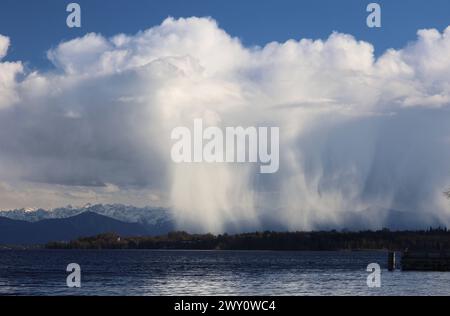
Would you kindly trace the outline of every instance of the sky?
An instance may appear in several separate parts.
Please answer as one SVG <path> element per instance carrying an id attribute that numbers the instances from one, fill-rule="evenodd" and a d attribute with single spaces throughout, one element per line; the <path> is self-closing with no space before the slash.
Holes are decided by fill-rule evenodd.
<path id="1" fill-rule="evenodd" d="M 0 29 L 4 35 L 11 37 L 13 41 L 8 58 L 14 60 L 21 60 L 29 62 L 31 67 L 38 68 L 51 66 L 46 57 L 46 51 L 60 42 L 91 32 L 97 32 L 109 37 L 118 33 L 132 34 L 159 24 L 167 17 L 213 17 L 230 35 L 238 37 L 247 46 L 264 45 L 272 41 L 285 41 L 289 39 L 310 38 L 327 38 L 332 31 L 352 34 L 357 38 L 374 44 L 377 55 L 389 48 L 398 48 L 415 39 L 416 31 L 423 28 L 434 28 L 442 30 L 448 25 L 450 14 L 450 3 L 445 0 L 399 0 L 377 1 L 382 7 L 382 29 L 370 29 L 366 27 L 366 6 L 371 1 L 357 0 L 342 0 L 338 1 L 324 0 L 248 0 L 244 1 L 232 0 L 228 1 L 218 0 L 130 0 L 80 0 L 83 16 L 81 29 L 70 29 L 65 26 L 66 15 L 65 10 L 70 1 L 52 0 L 29 1 L 23 0 L 2 0 L 0 14 Z"/>
<path id="2" fill-rule="evenodd" d="M 220 232 L 275 227 L 292 230 L 339 228 L 425 227 L 450 224 L 450 201 L 442 194 L 450 185 L 450 3 L 446 1 L 379 1 L 382 9 L 382 28 L 366 27 L 366 1 L 97 1 L 80 1 L 83 25 L 79 30 L 66 27 L 65 1 L 7 1 L 0 3 L 0 209 L 39 207 L 47 208 L 88 203 L 117 203 L 168 207 L 180 228 L 200 232 Z M 259 174 L 251 164 L 175 164 L 171 159 L 171 131 L 178 126 L 190 127 L 200 117 L 208 126 L 275 126 L 280 128 L 280 168 L 275 174 Z"/>

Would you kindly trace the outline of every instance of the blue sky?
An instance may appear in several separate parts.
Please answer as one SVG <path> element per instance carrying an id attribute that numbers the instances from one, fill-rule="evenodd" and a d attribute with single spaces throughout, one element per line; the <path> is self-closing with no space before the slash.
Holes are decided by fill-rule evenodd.
<path id="1" fill-rule="evenodd" d="M 444 0 L 400 0 L 378 1 L 382 7 L 382 29 L 369 29 L 365 24 L 367 14 L 365 9 L 370 0 L 343 0 L 339 1 L 325 0 L 248 0 L 244 1 L 230 0 L 137 0 L 133 1 L 119 0 L 77 0 L 82 8 L 82 21 L 83 25 L 81 29 L 70 29 L 65 26 L 66 15 L 65 8 L 72 1 L 52 0 L 29 1 L 23 0 L 2 0 L 0 7 L 0 33 L 11 38 L 12 44 L 7 60 L 25 60 L 31 68 L 44 68 L 49 66 L 45 53 L 50 48 L 63 41 L 91 32 L 98 32 L 108 36 L 123 32 L 132 34 L 159 24 L 167 17 L 210 16 L 217 20 L 220 26 L 230 34 L 239 37 L 245 45 L 261 45 L 273 41 L 283 41 L 293 38 L 327 38 L 332 31 L 348 33 L 374 44 L 377 56 L 389 47 L 400 48 L 416 38 L 416 30 L 423 28 L 436 28 L 441 31 L 450 23 L 450 1 Z"/>

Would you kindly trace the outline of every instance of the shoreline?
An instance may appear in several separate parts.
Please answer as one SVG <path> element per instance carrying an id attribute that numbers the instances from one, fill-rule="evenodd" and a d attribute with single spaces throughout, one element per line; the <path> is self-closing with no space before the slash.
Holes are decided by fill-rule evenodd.
<path id="1" fill-rule="evenodd" d="M 153 248 L 145 249 L 131 249 L 125 248 L 121 249 L 103 248 L 96 248 L 98 249 L 91 248 L 87 249 L 77 248 L 46 248 L 45 246 L 41 247 L 18 247 L 2 248 L 0 245 L 0 252 L 5 251 L 50 251 L 54 252 L 63 251 L 110 251 L 115 252 L 128 251 L 132 252 L 137 251 L 148 251 L 175 252 L 300 252 L 334 253 L 343 253 L 366 252 L 385 252 L 387 253 L 392 250 L 386 249 L 355 249 L 347 250 L 349 249 L 331 250 L 288 250 L 266 249 L 181 249 L 183 248 L 177 249 Z M 400 250 L 395 252 L 401 252 Z"/>

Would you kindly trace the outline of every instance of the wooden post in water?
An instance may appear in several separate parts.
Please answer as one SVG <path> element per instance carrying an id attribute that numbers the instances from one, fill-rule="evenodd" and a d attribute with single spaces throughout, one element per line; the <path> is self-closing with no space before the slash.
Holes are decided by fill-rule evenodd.
<path id="1" fill-rule="evenodd" d="M 396 266 L 395 259 L 395 253 L 394 251 L 390 251 L 388 254 L 388 271 L 394 271 L 395 269 L 395 264 Z"/>

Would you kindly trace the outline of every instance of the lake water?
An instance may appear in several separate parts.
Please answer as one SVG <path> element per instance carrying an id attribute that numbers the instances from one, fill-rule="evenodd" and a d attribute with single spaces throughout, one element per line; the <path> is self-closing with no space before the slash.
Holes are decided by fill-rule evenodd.
<path id="1" fill-rule="evenodd" d="M 387 252 L 285 252 L 253 251 L 169 251 L 147 250 L 104 250 L 100 251 L 84 250 L 0 250 L 0 295 L 450 295 L 450 273 L 430 272 L 388 272 L 386 268 Z M 71 262 L 81 265 L 81 288 L 67 288 L 66 283 L 66 266 Z M 380 288 L 368 288 L 366 281 L 368 274 L 365 269 L 369 263 L 379 263 L 382 267 Z"/>

